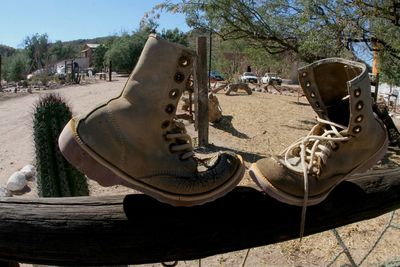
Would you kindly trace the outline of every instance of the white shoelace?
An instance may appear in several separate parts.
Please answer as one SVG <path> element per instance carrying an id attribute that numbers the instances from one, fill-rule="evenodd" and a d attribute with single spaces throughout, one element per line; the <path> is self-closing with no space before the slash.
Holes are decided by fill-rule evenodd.
<path id="1" fill-rule="evenodd" d="M 185 129 L 184 126 L 174 121 L 173 123 L 175 127 L 175 129 L 177 129 L 182 132 L 176 133 L 172 133 L 166 134 L 165 138 L 171 140 L 176 140 L 177 142 L 178 143 L 173 143 L 170 148 L 172 153 L 173 152 L 180 152 L 181 154 L 180 158 L 183 160 L 187 159 L 193 156 L 194 156 L 192 141 L 191 137 L 187 134 Z"/>
<path id="2" fill-rule="evenodd" d="M 336 142 L 345 141 L 349 140 L 351 138 L 342 135 L 338 129 L 346 129 L 347 127 L 317 117 L 318 124 L 314 126 L 308 135 L 299 139 L 285 150 L 284 153 L 285 166 L 291 170 L 297 172 L 302 171 L 304 180 L 304 194 L 301 219 L 300 232 L 300 241 L 304 234 L 305 221 L 309 190 L 308 185 L 308 177 L 309 173 L 315 173 L 320 171 L 321 165 L 318 159 L 324 164 L 326 164 L 328 158 L 335 146 L 337 146 Z M 293 154 L 294 150 L 300 148 L 300 171 L 298 166 L 293 164 L 290 160 L 290 155 Z M 317 128 L 322 126 L 321 124 L 325 126 L 321 135 L 314 134 Z M 327 141 L 322 144 L 321 141 Z"/>

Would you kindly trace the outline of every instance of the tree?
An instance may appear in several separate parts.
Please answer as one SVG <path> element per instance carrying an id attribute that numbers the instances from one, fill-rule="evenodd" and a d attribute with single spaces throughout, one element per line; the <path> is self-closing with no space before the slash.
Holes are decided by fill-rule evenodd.
<path id="1" fill-rule="evenodd" d="M 187 33 L 185 33 L 181 31 L 177 28 L 173 29 L 169 29 L 167 30 L 163 29 L 161 33 L 161 37 L 171 42 L 182 44 L 182 45 L 187 46 L 189 45 Z"/>
<path id="2" fill-rule="evenodd" d="M 46 34 L 38 35 L 40 34 L 34 34 L 34 35 L 26 37 L 24 41 L 24 46 L 30 60 L 30 62 L 31 70 L 35 70 L 40 69 L 47 65 L 49 59 L 49 55 L 48 51 L 49 47 L 48 35 Z"/>
<path id="3" fill-rule="evenodd" d="M 379 44 L 373 49 L 378 49 L 381 56 L 391 59 L 384 62 L 395 68 L 400 62 L 400 27 L 399 23 L 400 7 L 397 1 L 373 0 L 335 0 L 331 1 L 323 0 L 227 0 L 187 0 L 179 3 L 168 1 L 156 6 L 155 9 L 181 13 L 185 14 L 188 25 L 194 28 L 199 28 L 214 32 L 224 40 L 241 39 L 245 40 L 250 47 L 261 48 L 269 54 L 274 55 L 289 53 L 296 56 L 299 61 L 309 62 L 328 57 L 337 56 L 352 59 L 359 59 L 358 46 L 362 43 L 369 48 L 369 53 L 373 48 L 371 43 Z M 385 75 L 388 79 L 399 80 L 387 71 Z M 382 67 L 382 72 L 391 68 Z"/>
<path id="4" fill-rule="evenodd" d="M 50 44 L 49 53 L 50 56 L 52 61 L 56 61 L 74 58 L 78 55 L 78 51 L 71 45 L 65 44 L 59 40 L 54 43 L 55 44 Z"/>
<path id="5" fill-rule="evenodd" d="M 19 81 L 25 79 L 27 74 L 28 74 L 29 68 L 29 58 L 26 53 L 25 51 L 17 51 L 19 52 L 15 52 L 12 56 L 5 58 L 4 63 L 4 72 L 3 70 L 4 79 L 8 81 Z"/>
<path id="6" fill-rule="evenodd" d="M 231 81 L 239 76 L 238 73 L 243 72 L 248 62 L 244 60 L 247 56 L 245 53 L 245 43 L 241 40 L 235 40 L 223 41 L 216 35 L 213 39 L 213 48 L 211 62 L 211 69 L 216 70 L 222 73 L 225 79 Z"/>
<path id="7" fill-rule="evenodd" d="M 10 56 L 17 51 L 15 50 L 17 49 L 8 46 L 2 45 L 0 45 L 0 55 L 4 57 L 6 57 Z"/>
<path id="8" fill-rule="evenodd" d="M 103 69 L 105 61 L 105 56 L 108 50 L 108 49 L 105 44 L 101 44 L 101 45 L 97 47 L 94 56 L 94 66 L 97 71 L 101 71 Z"/>
<path id="9" fill-rule="evenodd" d="M 125 34 L 119 38 L 115 39 L 110 48 L 105 54 L 104 58 L 107 62 L 111 60 L 113 63 L 113 69 L 120 72 L 130 73 L 133 69 L 137 62 L 142 51 L 148 36 L 148 32 L 142 31 L 137 31 L 133 35 Z"/>

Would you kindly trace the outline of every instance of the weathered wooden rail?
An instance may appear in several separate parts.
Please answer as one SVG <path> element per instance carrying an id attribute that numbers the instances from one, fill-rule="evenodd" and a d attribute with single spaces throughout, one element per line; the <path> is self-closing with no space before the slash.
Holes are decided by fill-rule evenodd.
<path id="1" fill-rule="evenodd" d="M 238 187 L 233 191 L 219 200 L 201 206 L 189 208 L 178 208 L 163 204 L 143 194 L 120 196 L 38 199 L 0 198 L 0 259 L 11 261 L 75 266 L 98 265 L 133 264 L 180 260 L 189 260 L 242 249 L 298 238 L 301 208 L 280 203 L 256 190 L 248 187 Z M 338 186 L 323 203 L 308 208 L 305 235 L 309 235 L 354 222 L 375 217 L 400 207 L 400 172 L 398 167 L 380 170 L 374 170 L 365 175 L 359 177 L 353 182 L 345 182 Z"/>

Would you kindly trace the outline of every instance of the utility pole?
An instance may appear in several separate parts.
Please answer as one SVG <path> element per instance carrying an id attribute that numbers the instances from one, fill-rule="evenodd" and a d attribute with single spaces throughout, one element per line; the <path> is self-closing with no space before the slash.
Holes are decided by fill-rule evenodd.
<path id="1" fill-rule="evenodd" d="M 377 40 L 372 39 L 373 55 L 373 59 L 372 70 L 374 82 L 373 80 L 372 83 L 375 87 L 374 96 L 374 101 L 376 102 L 378 98 L 379 90 L 379 81 L 378 62 L 378 45 L 376 41 Z"/>

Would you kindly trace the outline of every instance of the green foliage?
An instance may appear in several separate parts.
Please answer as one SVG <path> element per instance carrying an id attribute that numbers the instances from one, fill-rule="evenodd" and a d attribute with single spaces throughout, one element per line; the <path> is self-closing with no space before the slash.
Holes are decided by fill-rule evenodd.
<path id="1" fill-rule="evenodd" d="M 182 44 L 182 45 L 187 46 L 189 45 L 187 33 L 185 33 L 181 31 L 177 28 L 173 29 L 169 29 L 167 30 L 163 29 L 161 33 L 161 37 L 171 42 Z"/>
<path id="2" fill-rule="evenodd" d="M 56 41 L 55 43 L 50 45 L 49 52 L 51 59 L 52 63 L 53 62 L 61 60 L 70 59 L 78 56 L 79 54 L 79 48 L 74 46 L 70 44 L 66 44 L 60 41 Z"/>
<path id="3" fill-rule="evenodd" d="M 18 51 L 13 54 L 13 55 L 3 59 L 2 76 L 4 80 L 9 81 L 19 81 L 25 79 L 27 74 L 28 74 L 29 68 L 29 59 L 25 52 L 21 51 L 23 52 Z"/>
<path id="4" fill-rule="evenodd" d="M 381 73 L 380 80 L 396 86 L 400 86 L 400 62 L 394 58 L 387 52 L 380 52 L 379 55 L 378 68 Z"/>
<path id="5" fill-rule="evenodd" d="M 111 60 L 113 65 L 113 69 L 118 72 L 130 73 L 133 69 L 137 62 L 142 51 L 148 36 L 148 32 L 140 31 L 132 35 L 126 34 L 114 40 L 109 50 L 106 52 L 104 57 L 107 62 Z"/>
<path id="6" fill-rule="evenodd" d="M 306 0 L 261 0 L 257 1 L 249 0 L 205 0 L 171 1 L 167 0 L 155 7 L 151 14 L 159 14 L 155 11 L 168 11 L 174 13 L 184 13 L 188 26 L 217 34 L 224 40 L 236 40 L 240 39 L 246 42 L 248 47 L 263 49 L 267 54 L 285 56 L 289 54 L 292 59 L 298 62 L 309 62 L 328 57 L 342 57 L 350 59 L 357 59 L 364 58 L 366 53 L 371 55 L 373 40 L 377 44 L 375 48 L 379 50 L 383 61 L 380 64 L 383 77 L 393 82 L 400 83 L 396 70 L 400 62 L 400 15 L 395 16 L 393 10 L 394 1 L 379 0 L 375 1 L 319 0 L 312 1 Z M 362 42 L 370 48 L 359 54 L 359 47 Z"/>
<path id="7" fill-rule="evenodd" d="M 2 45 L 0 45 L 0 55 L 4 57 L 6 57 L 10 56 L 17 51 L 16 49 L 8 46 Z"/>
<path id="8" fill-rule="evenodd" d="M 40 69 L 46 66 L 49 60 L 49 46 L 48 35 L 46 34 L 38 35 L 40 34 L 34 34 L 34 35 L 26 37 L 24 41 L 24 46 L 30 60 L 30 62 L 31 70 L 35 70 Z"/>
<path id="9" fill-rule="evenodd" d="M 71 111 L 62 98 L 55 94 L 48 94 L 40 99 L 36 104 L 33 116 L 33 136 L 35 145 L 35 149 L 37 169 L 37 178 L 40 197 L 57 197 L 80 196 L 87 196 L 89 193 L 86 177 L 65 160 L 60 151 L 58 145 L 58 138 L 63 128 L 71 118 Z"/>
<path id="10" fill-rule="evenodd" d="M 296 57 L 289 52 L 281 54 L 269 54 L 264 50 L 260 48 L 249 47 L 245 49 L 248 58 L 253 70 L 260 76 L 263 76 L 267 72 L 277 73 L 281 76 L 286 77 L 290 77 L 291 73 L 290 73 L 292 65 Z"/>
<path id="11" fill-rule="evenodd" d="M 97 47 L 95 52 L 94 59 L 94 66 L 97 71 L 101 71 L 104 67 L 105 59 L 105 55 L 108 50 L 108 49 L 105 44 L 101 44 L 101 45 Z"/>
<path id="12" fill-rule="evenodd" d="M 245 59 L 246 55 L 245 52 L 245 43 L 241 40 L 236 40 L 222 41 L 218 38 L 213 38 L 213 43 L 211 63 L 211 69 L 219 71 L 223 75 L 225 79 L 232 82 L 239 77 L 239 73 L 244 71 L 248 63 Z"/>

